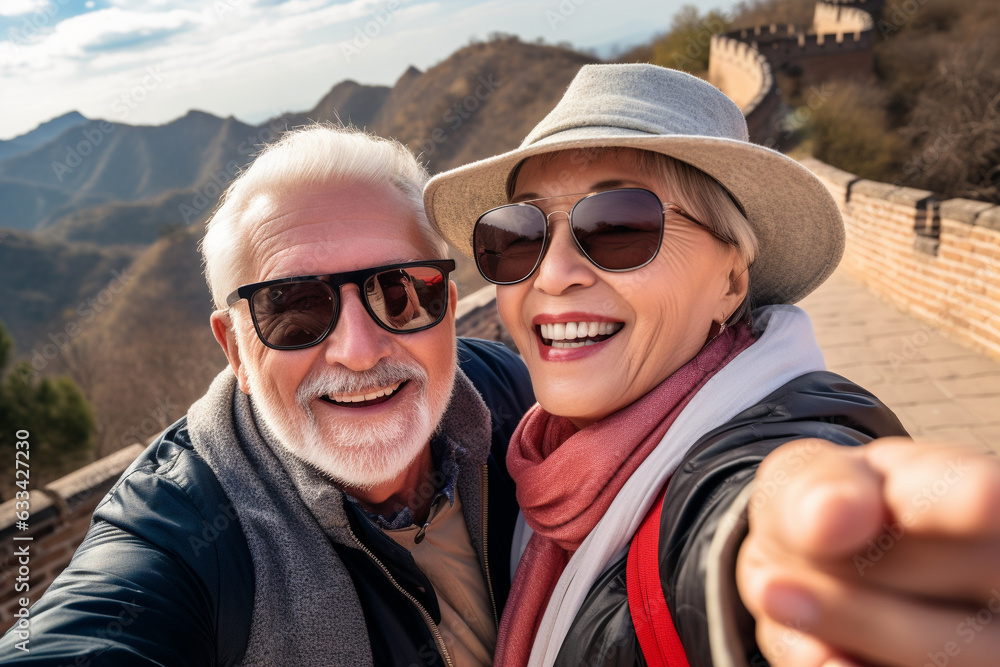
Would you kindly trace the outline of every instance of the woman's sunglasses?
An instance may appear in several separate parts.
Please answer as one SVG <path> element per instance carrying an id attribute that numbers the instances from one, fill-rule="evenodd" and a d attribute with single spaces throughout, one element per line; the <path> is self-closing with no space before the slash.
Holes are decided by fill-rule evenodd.
<path id="1" fill-rule="evenodd" d="M 448 308 L 449 285 L 448 274 L 455 269 L 455 261 L 448 259 L 395 264 L 343 273 L 285 278 L 241 286 L 227 297 L 227 305 L 231 307 L 242 298 L 248 301 L 252 320 L 259 338 L 268 347 L 279 350 L 301 349 L 318 344 L 334 329 L 339 316 L 341 303 L 340 287 L 348 283 L 358 286 L 365 309 L 378 325 L 393 333 L 414 333 L 434 326 L 441 322 Z"/>
<path id="2" fill-rule="evenodd" d="M 635 270 L 648 264 L 656 257 L 663 237 L 665 213 L 669 211 L 704 229 L 727 245 L 735 245 L 690 216 L 676 204 L 662 202 L 652 191 L 636 188 L 622 188 L 588 194 L 577 201 L 568 214 L 572 237 L 580 251 L 589 261 L 602 270 L 618 272 Z M 483 277 L 495 284 L 506 285 L 518 283 L 530 277 L 539 266 L 547 248 L 549 237 L 549 219 L 556 211 L 546 214 L 536 203 L 557 197 L 545 197 L 502 206 L 486 212 L 478 218 L 473 231 L 473 246 L 476 263 Z"/>

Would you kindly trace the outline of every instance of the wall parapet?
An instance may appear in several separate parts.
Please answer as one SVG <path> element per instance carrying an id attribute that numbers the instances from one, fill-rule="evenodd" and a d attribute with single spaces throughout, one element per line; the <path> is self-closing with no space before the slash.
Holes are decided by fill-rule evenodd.
<path id="1" fill-rule="evenodd" d="M 26 596 L 33 604 L 68 563 L 89 528 L 92 512 L 122 474 L 145 448 L 139 444 L 134 444 L 109 456 L 89 464 L 41 488 L 32 488 L 29 493 L 30 513 L 26 530 L 20 527 L 16 514 L 16 498 L 0 505 L 0 585 L 0 631 L 5 631 L 15 620 L 14 614 L 20 606 L 19 599 Z M 19 565 L 14 548 L 29 544 L 30 556 L 29 576 L 25 582 L 29 587 L 27 591 L 18 591 L 9 582 L 18 576 Z M 29 541 L 14 541 L 14 536 L 31 539 Z"/>
<path id="2" fill-rule="evenodd" d="M 952 338 L 988 356 L 1000 360 L 1000 205 L 966 199 L 940 200 L 933 192 L 862 179 L 809 157 L 800 162 L 823 182 L 834 196 L 844 216 L 847 244 L 843 261 L 843 267 L 899 308 L 927 322 Z"/>
<path id="3" fill-rule="evenodd" d="M 775 77 L 779 71 L 798 78 L 801 86 L 819 83 L 832 75 L 866 75 L 872 71 L 876 38 L 874 13 L 881 5 L 880 0 L 860 2 L 820 0 L 816 3 L 812 25 L 808 27 L 773 23 L 714 35 L 711 40 L 708 80 L 734 100 L 746 117 L 752 141 L 772 146 L 780 142 L 779 135 L 784 107 Z"/>

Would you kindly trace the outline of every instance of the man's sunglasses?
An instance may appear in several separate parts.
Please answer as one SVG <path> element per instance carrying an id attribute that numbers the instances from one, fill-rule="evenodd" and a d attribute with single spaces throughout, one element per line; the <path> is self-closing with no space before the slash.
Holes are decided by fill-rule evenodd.
<path id="1" fill-rule="evenodd" d="M 675 203 L 663 203 L 652 191 L 636 188 L 622 188 L 587 194 L 579 199 L 568 214 L 572 237 L 580 251 L 589 261 L 602 270 L 620 272 L 642 268 L 655 258 L 662 242 L 666 212 L 671 212 L 704 229 L 724 243 L 731 245 L 735 244 L 694 219 Z M 545 197 L 502 206 L 488 211 L 478 218 L 473 230 L 473 246 L 476 263 L 483 277 L 495 284 L 506 285 L 518 283 L 530 277 L 540 265 L 549 241 L 549 219 L 556 211 L 546 214 L 536 203 L 557 197 Z"/>
<path id="2" fill-rule="evenodd" d="M 401 263 L 342 273 L 284 278 L 241 286 L 227 297 L 227 306 L 232 306 L 242 298 L 248 301 L 252 320 L 260 340 L 268 347 L 279 350 L 291 350 L 309 347 L 320 343 L 335 328 L 341 308 L 341 285 L 352 284 L 359 288 L 362 303 L 373 320 L 384 329 L 393 333 L 414 333 L 434 326 L 441 322 L 448 308 L 449 286 L 448 274 L 455 269 L 455 261 L 450 259 Z"/>

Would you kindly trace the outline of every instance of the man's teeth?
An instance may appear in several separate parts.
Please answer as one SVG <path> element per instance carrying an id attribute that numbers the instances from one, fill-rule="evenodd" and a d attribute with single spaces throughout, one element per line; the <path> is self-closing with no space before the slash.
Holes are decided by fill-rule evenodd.
<path id="1" fill-rule="evenodd" d="M 597 341 L 590 339 L 601 336 L 610 336 L 619 331 L 624 325 L 620 322 L 571 322 L 567 323 L 540 324 L 540 334 L 542 338 L 550 342 L 551 346 L 558 348 L 572 348 L 595 344 Z"/>
<path id="2" fill-rule="evenodd" d="M 372 392 L 364 394 L 346 395 L 340 395 L 330 394 L 329 397 L 334 401 L 340 403 L 350 403 L 370 401 L 382 397 L 391 395 L 398 390 L 402 383 L 402 381 L 391 386 L 382 388 Z"/>

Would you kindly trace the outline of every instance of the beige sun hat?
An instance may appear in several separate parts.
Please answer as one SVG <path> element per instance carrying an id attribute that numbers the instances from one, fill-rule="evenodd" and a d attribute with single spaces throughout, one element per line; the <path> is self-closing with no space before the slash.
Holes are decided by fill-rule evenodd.
<path id="1" fill-rule="evenodd" d="M 817 287 L 834 271 L 844 252 L 845 231 L 840 211 L 829 191 L 809 170 L 781 153 L 749 142 L 746 121 L 736 104 L 709 83 L 685 73 L 652 65 L 584 65 L 572 82 L 558 105 L 533 129 L 518 149 L 442 173 L 431 179 L 423 192 L 428 216 L 447 241 L 466 256 L 472 257 L 472 234 L 475 221 L 485 211 L 507 203 L 507 180 L 513 169 L 529 156 L 569 149 L 607 146 L 636 148 L 665 154 L 702 170 L 724 186 L 745 213 L 757 237 L 760 249 L 749 274 L 753 305 L 797 302 Z"/>

